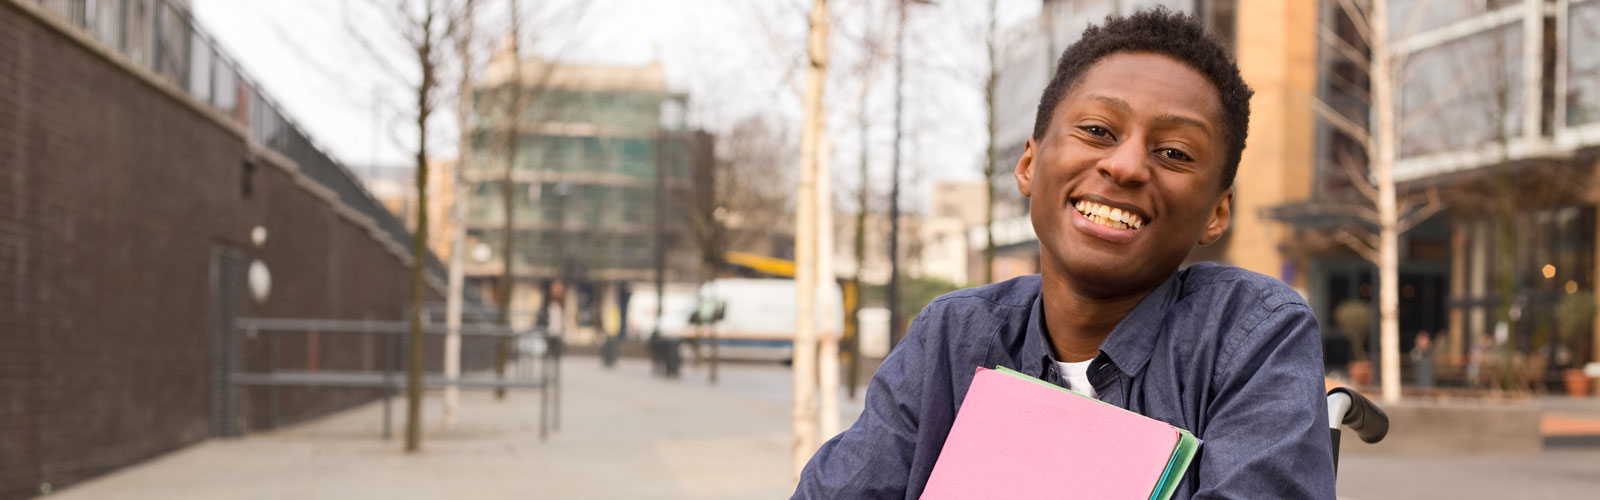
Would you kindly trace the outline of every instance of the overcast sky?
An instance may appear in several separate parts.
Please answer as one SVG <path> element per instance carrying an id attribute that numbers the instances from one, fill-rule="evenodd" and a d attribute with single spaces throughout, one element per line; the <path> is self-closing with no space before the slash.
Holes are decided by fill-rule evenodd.
<path id="1" fill-rule="evenodd" d="M 597 0 L 586 2 L 524 0 L 520 5 L 533 20 L 524 28 L 542 57 L 575 63 L 644 64 L 659 58 L 672 89 L 690 94 L 692 124 L 718 133 L 741 119 L 758 115 L 785 126 L 798 141 L 808 0 Z M 201 23 L 270 96 L 328 152 L 357 170 L 372 165 L 409 166 L 416 131 L 406 114 L 406 83 L 372 59 L 349 27 L 388 54 L 389 66 L 407 77 L 415 73 L 381 16 L 364 0 L 194 0 L 194 13 Z M 911 204 L 923 204 L 928 180 L 976 181 L 985 144 L 980 76 L 985 66 L 980 32 L 986 2 L 948 0 L 935 5 L 911 7 L 907 35 L 905 176 L 917 180 L 906 196 Z M 860 152 L 857 117 L 863 33 L 890 38 L 894 30 L 892 2 L 884 0 L 838 0 L 830 3 L 837 20 L 830 37 L 831 73 L 826 92 L 836 197 L 854 199 Z M 893 133 L 892 64 L 884 59 L 869 90 L 870 153 L 875 190 L 887 192 Z M 454 157 L 453 109 L 441 111 L 429 149 L 444 157 Z M 1002 0 L 1002 24 L 1013 25 L 1037 13 L 1036 0 Z M 503 32 L 505 16 L 491 11 L 479 27 L 482 32 Z M 486 0 L 483 10 L 503 9 L 504 1 Z"/>

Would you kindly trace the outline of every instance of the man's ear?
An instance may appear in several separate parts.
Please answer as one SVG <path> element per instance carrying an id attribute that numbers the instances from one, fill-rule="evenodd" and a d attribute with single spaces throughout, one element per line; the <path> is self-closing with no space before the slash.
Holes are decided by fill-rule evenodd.
<path id="1" fill-rule="evenodd" d="M 1024 197 L 1031 197 L 1031 188 L 1034 172 L 1033 168 L 1036 151 L 1038 146 L 1035 140 L 1031 137 L 1026 140 L 1024 153 L 1017 163 L 1014 168 L 1014 176 L 1016 180 L 1019 191 Z"/>
<path id="2" fill-rule="evenodd" d="M 1230 186 L 1222 192 L 1218 197 L 1210 218 L 1198 242 L 1201 245 L 1209 245 L 1221 237 L 1231 225 L 1231 203 L 1233 195 L 1233 190 Z"/>

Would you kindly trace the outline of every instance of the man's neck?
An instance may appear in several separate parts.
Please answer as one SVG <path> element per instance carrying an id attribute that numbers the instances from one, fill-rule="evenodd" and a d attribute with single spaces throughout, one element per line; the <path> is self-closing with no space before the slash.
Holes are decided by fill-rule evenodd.
<path id="1" fill-rule="evenodd" d="M 1090 294 L 1077 287 L 1059 270 L 1046 269 L 1042 276 L 1042 295 L 1045 323 L 1044 328 L 1058 362 L 1076 362 L 1089 360 L 1097 356 L 1101 344 L 1111 332 L 1154 288 L 1123 295 L 1101 296 Z"/>

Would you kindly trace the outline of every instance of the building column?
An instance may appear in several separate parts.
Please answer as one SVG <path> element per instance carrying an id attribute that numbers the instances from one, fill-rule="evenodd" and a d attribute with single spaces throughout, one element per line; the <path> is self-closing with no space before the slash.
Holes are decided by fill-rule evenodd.
<path id="1" fill-rule="evenodd" d="M 1250 146 L 1245 149 L 1234 185 L 1233 224 L 1223 259 L 1231 264 L 1290 281 L 1290 285 L 1302 290 L 1308 289 L 1303 263 L 1288 259 L 1279 248 L 1282 241 L 1292 236 L 1285 225 L 1264 216 L 1263 209 L 1310 197 L 1311 192 L 1315 121 L 1312 110 L 1317 88 L 1317 2 L 1284 2 L 1277 0 L 1238 0 L 1235 12 L 1248 13 L 1252 21 L 1236 23 L 1236 59 L 1243 78 L 1256 92 L 1252 102 Z"/>
<path id="2" fill-rule="evenodd" d="M 1597 305 L 1597 310 L 1600 310 L 1600 217 L 1596 217 L 1596 225 L 1595 260 L 1594 271 L 1597 275 L 1590 286 L 1597 290 L 1592 294 L 1596 297 Z M 1594 321 L 1593 333 L 1590 346 L 1591 352 L 1591 361 L 1600 363 L 1600 321 Z M 1600 171 L 1600 163 L 1597 162 L 1596 169 Z"/>
<path id="3" fill-rule="evenodd" d="M 1452 224 L 1449 288 L 1448 323 L 1450 353 L 1447 353 L 1447 362 L 1451 364 L 1461 364 L 1464 360 L 1463 356 L 1468 352 L 1468 346 L 1464 343 L 1465 307 L 1460 302 L 1466 298 L 1466 266 L 1470 226 L 1458 221 Z"/>

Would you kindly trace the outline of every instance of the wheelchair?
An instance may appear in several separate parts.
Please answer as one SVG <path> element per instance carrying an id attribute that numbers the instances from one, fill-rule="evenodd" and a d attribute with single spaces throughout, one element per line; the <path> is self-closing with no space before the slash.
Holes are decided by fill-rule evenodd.
<path id="1" fill-rule="evenodd" d="M 1387 435 L 1389 428 L 1389 420 L 1387 415 L 1380 407 L 1358 392 L 1348 387 L 1337 387 L 1327 391 L 1327 401 L 1334 468 L 1337 475 L 1340 448 L 1341 426 L 1349 427 L 1363 442 L 1371 444 L 1379 442 Z"/>

